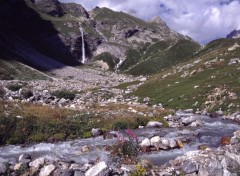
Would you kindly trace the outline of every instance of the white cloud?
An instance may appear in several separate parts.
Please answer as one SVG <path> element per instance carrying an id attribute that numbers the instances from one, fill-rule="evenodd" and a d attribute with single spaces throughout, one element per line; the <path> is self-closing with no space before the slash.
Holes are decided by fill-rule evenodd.
<path id="1" fill-rule="evenodd" d="M 74 2 L 82 4 L 87 10 L 90 10 L 96 6 L 103 7 L 107 7 L 117 11 L 132 12 L 134 15 L 143 19 L 148 20 L 155 16 L 159 16 L 166 21 L 167 25 L 172 29 L 183 34 L 188 35 L 194 39 L 201 43 L 205 43 L 220 37 L 225 37 L 231 30 L 236 29 L 240 29 L 240 0 L 201 0 L 199 1 L 185 0 L 137 0 L 139 1 L 131 0 L 68 0 L 59 0 L 65 2 Z"/>

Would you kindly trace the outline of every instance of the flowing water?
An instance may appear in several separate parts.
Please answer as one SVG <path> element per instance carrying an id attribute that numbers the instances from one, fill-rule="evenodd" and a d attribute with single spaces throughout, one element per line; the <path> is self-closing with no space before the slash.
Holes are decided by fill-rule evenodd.
<path id="1" fill-rule="evenodd" d="M 203 125 L 200 127 L 172 128 L 151 128 L 137 129 L 132 131 L 138 135 L 139 141 L 147 137 L 149 138 L 158 135 L 165 138 L 170 139 L 179 139 L 184 141 L 184 139 L 188 139 L 190 142 L 186 143 L 183 148 L 179 149 L 164 150 L 145 153 L 139 155 L 139 159 L 146 159 L 157 165 L 160 165 L 185 153 L 189 151 L 197 150 L 200 145 L 206 145 L 210 147 L 219 147 L 222 136 L 227 136 L 231 137 L 234 131 L 240 130 L 240 126 L 239 125 L 227 120 L 212 119 L 206 116 L 198 116 L 203 121 Z M 27 146 L 6 146 L 0 148 L 0 161 L 13 161 L 20 156 L 20 154 L 26 153 L 30 154 L 34 158 L 42 156 L 50 160 L 55 160 L 57 159 L 69 162 L 72 161 L 82 164 L 98 160 L 103 160 L 111 164 L 111 160 L 109 157 L 109 152 L 105 150 L 105 146 L 113 144 L 117 142 L 117 138 L 104 140 L 100 135 L 99 137 L 87 139 L 80 139 L 72 141 L 61 142 L 52 144 L 53 143 L 44 143 L 34 144 Z M 87 145 L 91 148 L 89 152 L 81 152 L 82 147 Z"/>
<path id="2" fill-rule="evenodd" d="M 79 29 L 81 33 L 82 39 L 82 58 L 81 62 L 83 65 L 86 61 L 85 53 L 85 49 L 84 36 L 84 31 L 82 27 L 79 28 Z"/>

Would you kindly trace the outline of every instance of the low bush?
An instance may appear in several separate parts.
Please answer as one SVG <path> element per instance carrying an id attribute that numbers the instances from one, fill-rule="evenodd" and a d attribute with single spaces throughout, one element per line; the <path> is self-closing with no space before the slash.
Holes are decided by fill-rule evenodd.
<path id="1" fill-rule="evenodd" d="M 36 133 L 38 134 L 33 134 L 28 137 L 30 138 L 28 138 L 30 142 L 39 142 L 46 141 L 47 140 L 49 136 L 47 134 L 41 133 Z"/>
<path id="2" fill-rule="evenodd" d="M 7 85 L 7 88 L 12 91 L 17 91 L 22 88 L 22 85 L 18 84 L 11 84 Z"/>
<path id="3" fill-rule="evenodd" d="M 139 151 L 138 140 L 136 135 L 129 129 L 125 130 L 125 131 L 127 135 L 127 140 L 122 134 L 118 135 L 118 140 L 116 144 L 114 145 L 113 145 L 111 154 L 114 156 L 119 157 L 121 162 L 131 164 L 129 163 L 134 163 Z"/>
<path id="4" fill-rule="evenodd" d="M 21 93 L 22 97 L 26 99 L 31 98 L 29 97 L 33 96 L 33 92 L 29 89 L 23 89 Z"/>
<path id="5" fill-rule="evenodd" d="M 61 100 L 61 98 L 73 100 L 74 99 L 76 95 L 75 92 L 66 90 L 65 89 L 63 90 L 59 90 L 52 93 L 52 94 L 58 98 L 60 98 Z"/>

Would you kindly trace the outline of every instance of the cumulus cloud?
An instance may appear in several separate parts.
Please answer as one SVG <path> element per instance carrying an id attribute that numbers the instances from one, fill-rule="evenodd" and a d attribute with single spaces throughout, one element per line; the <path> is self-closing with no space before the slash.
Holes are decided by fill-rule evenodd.
<path id="1" fill-rule="evenodd" d="M 167 24 L 170 28 L 178 32 L 191 37 L 195 40 L 201 43 L 206 43 L 212 40 L 219 38 L 224 37 L 234 29 L 240 29 L 240 0 L 202 0 L 198 1 L 184 0 L 137 0 L 139 1 L 131 0 L 65 0 L 60 0 L 63 2 L 74 2 L 82 4 L 87 10 L 90 10 L 96 6 L 103 7 L 107 7 L 117 11 L 123 11 L 129 13 L 145 20 L 148 20 L 155 16 L 160 16 Z"/>

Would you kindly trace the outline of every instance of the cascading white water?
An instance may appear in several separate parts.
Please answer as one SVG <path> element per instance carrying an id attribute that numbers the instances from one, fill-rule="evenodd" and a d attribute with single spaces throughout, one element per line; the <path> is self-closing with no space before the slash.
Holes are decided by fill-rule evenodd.
<path id="1" fill-rule="evenodd" d="M 84 36 L 84 32 L 82 27 L 80 25 L 80 29 L 79 27 L 81 33 L 82 39 L 82 58 L 81 62 L 83 65 L 86 61 L 85 53 L 85 49 Z"/>

